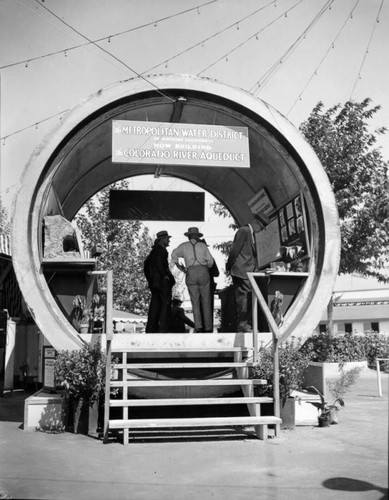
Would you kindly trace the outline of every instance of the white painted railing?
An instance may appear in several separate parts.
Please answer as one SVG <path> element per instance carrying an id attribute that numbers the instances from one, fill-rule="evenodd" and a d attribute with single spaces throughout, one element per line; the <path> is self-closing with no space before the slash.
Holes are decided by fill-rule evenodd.
<path id="1" fill-rule="evenodd" d="M 380 397 L 382 397 L 382 393 L 381 376 L 380 365 L 380 361 L 389 361 L 389 358 L 376 358 L 376 365 L 377 377 L 378 395 Z"/>

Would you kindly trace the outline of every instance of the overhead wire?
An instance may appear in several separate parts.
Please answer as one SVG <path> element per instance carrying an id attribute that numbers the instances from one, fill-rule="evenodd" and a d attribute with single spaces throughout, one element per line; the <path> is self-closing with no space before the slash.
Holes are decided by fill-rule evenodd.
<path id="1" fill-rule="evenodd" d="M 119 58 L 99 45 L 95 42 L 94 42 L 77 30 L 72 26 L 68 23 L 62 19 L 53 12 L 45 5 L 39 2 L 39 0 L 35 0 L 35 1 L 57 19 L 64 24 L 70 29 L 76 33 L 83 38 L 90 42 L 105 53 L 109 55 L 117 61 L 124 65 L 124 66 L 137 76 L 141 78 L 157 91 L 161 96 L 165 97 L 168 101 L 174 102 L 174 99 L 168 96 L 159 89 L 154 83 L 150 81 L 127 64 Z"/>
<path id="2" fill-rule="evenodd" d="M 353 18 L 353 14 L 360 1 L 361 0 L 356 0 L 356 1 L 353 7 L 350 11 L 338 32 L 328 47 L 326 51 L 321 59 L 319 63 L 316 67 L 296 99 L 291 106 L 286 114 L 288 116 L 296 104 L 301 98 L 306 89 L 309 85 L 312 80 L 317 74 L 320 67 L 322 65 L 328 54 L 335 46 L 335 43 L 342 33 L 348 21 Z"/>
<path id="3" fill-rule="evenodd" d="M 372 31 L 362 60 L 356 79 L 350 95 L 350 100 L 352 99 L 354 92 L 358 82 L 361 78 L 361 73 L 366 59 L 369 52 L 370 46 L 376 29 L 377 25 L 379 22 L 379 18 L 383 5 L 384 0 L 381 0 L 381 3 L 379 8 L 378 13 L 374 22 Z"/>
<path id="4" fill-rule="evenodd" d="M 197 73 L 197 77 L 215 65 L 219 62 L 224 59 L 228 60 L 228 56 L 243 46 L 251 40 L 258 37 L 258 35 L 287 14 L 299 5 L 304 0 L 300 0 L 295 4 L 289 8 L 259 31 L 255 33 L 242 42 L 237 45 L 232 49 L 217 59 L 199 72 Z"/>
<path id="5" fill-rule="evenodd" d="M 31 128 L 38 128 L 39 125 L 58 116 L 65 114 L 71 108 L 69 108 L 46 118 L 29 125 L 21 129 L 15 131 L 10 134 L 1 137 L 0 140 L 3 141 L 3 145 L 5 145 L 4 142 L 7 139 L 22 132 Z"/>
<path id="6" fill-rule="evenodd" d="M 80 44 L 69 47 L 31 58 L 0 66 L 0 70 L 28 63 L 56 55 L 70 52 L 72 51 L 89 45 L 107 40 L 109 42 L 116 37 L 147 27 L 154 25 L 155 26 L 160 23 L 182 15 L 201 8 L 208 5 L 220 1 L 218 0 L 210 0 L 206 2 L 179 12 L 175 14 L 163 17 L 123 31 L 119 32 Z M 27 6 L 23 4 L 24 8 L 28 8 Z"/>
<path id="7" fill-rule="evenodd" d="M 297 38 L 293 43 L 281 56 L 262 76 L 250 89 L 249 91 L 255 95 L 258 89 L 262 89 L 280 68 L 281 64 L 285 62 L 304 39 L 306 39 L 306 36 L 320 19 L 325 12 L 330 8 L 334 0 L 327 0 L 326 4 L 322 7 L 319 11 L 304 30 Z"/>
<path id="8" fill-rule="evenodd" d="M 352 17 L 353 13 L 357 6 L 360 0 L 357 0 L 354 6 L 351 10 L 343 25 L 334 39 L 313 73 L 304 87 L 302 91 L 292 105 L 288 112 L 286 116 L 291 112 L 296 103 L 300 100 L 302 95 L 315 75 L 331 49 L 343 30 L 348 20 Z M 70 110 L 67 109 L 44 119 L 33 123 L 25 127 L 5 136 L 1 137 L 0 140 L 4 141 L 10 137 L 33 127 L 37 128 L 40 124 L 65 113 Z M 311 22 L 303 33 L 289 49 L 285 53 L 289 56 L 291 50 L 296 48 L 296 42 L 299 40 L 311 29 L 318 19 L 318 16 L 335 0 L 329 0 L 327 3 Z M 275 3 L 275 0 L 273 1 L 241 19 L 235 22 L 229 26 L 218 32 L 213 34 L 211 37 L 207 37 L 210 39 L 227 30 L 253 15 L 260 10 L 262 10 L 271 4 Z M 282 17 L 288 12 L 297 6 L 297 5 L 303 1 L 298 2 L 290 8 L 285 11 L 273 21 L 263 28 L 256 34 L 255 34 L 246 40 L 247 41 L 251 39 Z M 369 44 L 362 62 L 360 70 L 358 74 L 359 76 L 362 69 L 376 26 L 375 23 L 369 42 Z M 88 40 L 88 38 L 83 35 L 69 25 L 65 22 L 60 19 L 61 23 L 62 22 L 78 34 Z M 381 12 L 383 4 L 383 0 L 381 2 L 381 3 L 376 20 L 376 24 L 379 22 L 379 16 Z M 266 84 L 275 72 L 271 73 L 269 68 L 269 74 L 266 73 L 263 77 L 267 76 Z M 213 63 L 199 73 L 200 74 L 223 58 L 224 56 Z M 229 52 L 230 53 L 235 50 L 247 42 L 244 42 L 235 47 L 234 49 Z M 207 2 L 201 5 L 206 5 L 218 0 L 214 0 L 211 2 Z M 58 18 L 57 16 L 44 6 L 51 14 Z M 180 53 L 187 52 L 192 49 L 188 48 Z M 193 8 L 182 12 L 182 13 L 187 12 L 195 9 Z M 168 16 L 162 19 L 168 19 L 175 16 Z M 91 41 L 84 45 L 92 44 L 94 42 Z M 153 24 L 151 22 L 142 26 Z M 178 57 L 179 53 L 171 59 Z M 276 63 L 271 67 L 275 67 L 277 65 Z M 98 44 L 97 47 L 103 50 Z M 164 63 L 164 61 L 158 65 L 158 66 Z M 39 4 L 38 0 L 34 0 Z M 108 52 L 111 57 L 113 55 Z M 200 44 L 196 44 L 197 47 Z M 124 64 L 121 60 L 121 64 Z M 359 79 L 358 77 L 356 83 Z M 353 90 L 354 92 L 355 84 Z M 195 46 L 191 47 L 194 48 Z"/>
<path id="9" fill-rule="evenodd" d="M 191 46 L 186 49 L 179 52 L 172 57 L 168 58 L 156 65 L 143 72 L 143 74 L 148 72 L 160 66 L 168 63 L 180 56 L 202 45 L 230 29 L 235 27 L 242 23 L 246 20 L 250 18 L 254 15 L 263 10 L 269 6 L 276 3 L 277 0 L 271 0 L 269 3 L 262 7 L 243 17 L 236 21 L 219 31 L 210 36 Z"/>
<path id="10" fill-rule="evenodd" d="M 20 0 L 18 0 L 18 3 L 31 12 L 36 16 L 37 16 L 52 26 L 57 30 L 66 36 L 74 38 L 74 35 L 69 35 L 69 30 L 66 31 L 46 17 L 43 16 L 40 12 L 33 9 L 27 5 L 26 5 Z M 108 59 L 104 54 L 98 53 L 98 56 L 103 58 L 107 62 L 122 70 L 123 70 L 123 67 L 119 66 L 116 61 L 113 61 L 112 58 Z M 57 52 L 63 54 L 66 58 L 68 55 L 68 49 L 63 49 Z M 25 60 L 25 67 L 29 66 L 33 59 Z M 85 47 L 90 48 L 91 44 L 89 42 L 81 46 Z M 36 0 L 39 6 L 41 6 L 40 2 Z M 51 16 L 53 14 L 49 11 Z M 34 60 L 39 59 L 38 57 Z"/>

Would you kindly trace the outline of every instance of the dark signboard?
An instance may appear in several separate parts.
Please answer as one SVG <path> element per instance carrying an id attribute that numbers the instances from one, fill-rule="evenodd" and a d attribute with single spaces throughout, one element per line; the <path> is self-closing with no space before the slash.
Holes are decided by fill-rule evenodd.
<path id="1" fill-rule="evenodd" d="M 136 220 L 153 220 L 176 221 L 204 221 L 204 192 L 182 192 L 160 191 L 137 191 L 111 190 L 110 194 L 109 219 Z"/>

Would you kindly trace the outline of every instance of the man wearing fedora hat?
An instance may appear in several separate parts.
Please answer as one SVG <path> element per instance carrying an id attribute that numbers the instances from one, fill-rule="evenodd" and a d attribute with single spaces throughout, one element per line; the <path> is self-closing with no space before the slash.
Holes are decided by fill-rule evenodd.
<path id="1" fill-rule="evenodd" d="M 175 283 L 175 280 L 169 268 L 168 261 L 168 251 L 165 249 L 169 246 L 171 237 L 166 230 L 158 232 L 152 249 L 144 263 L 144 271 L 151 293 L 151 299 L 148 314 L 148 319 L 146 327 L 146 333 L 168 332 L 170 311 L 171 305 L 172 289 Z"/>
<path id="2" fill-rule="evenodd" d="M 236 306 L 237 324 L 237 332 L 252 332 L 252 321 L 251 317 L 252 313 L 252 299 L 251 286 L 247 274 L 249 272 L 254 272 L 257 267 L 257 256 L 255 238 L 254 233 L 260 231 L 262 226 L 256 219 L 252 219 L 249 223 L 239 228 L 235 235 L 233 243 L 232 243 L 226 265 L 226 270 L 232 277 Z"/>
<path id="3" fill-rule="evenodd" d="M 209 269 L 213 266 L 214 260 L 205 243 L 199 241 L 203 235 L 197 227 L 191 227 L 183 234 L 188 237 L 188 241 L 181 244 L 172 252 L 172 260 L 180 270 L 186 274 L 186 283 L 192 305 L 194 318 L 195 332 L 213 332 L 213 325 L 210 276 Z M 180 262 L 180 258 L 184 260 L 185 266 Z"/>

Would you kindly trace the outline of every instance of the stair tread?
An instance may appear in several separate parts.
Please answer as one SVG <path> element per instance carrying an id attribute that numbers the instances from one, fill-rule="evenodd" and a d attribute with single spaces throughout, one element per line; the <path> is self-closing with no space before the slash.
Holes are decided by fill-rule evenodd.
<path id="1" fill-rule="evenodd" d="M 110 400 L 110 407 L 130 407 L 159 406 L 173 406 L 196 405 L 211 405 L 234 404 L 245 404 L 268 403 L 274 402 L 272 397 L 237 397 L 233 398 L 223 397 L 217 398 L 174 398 L 152 399 L 138 399 L 116 400 Z"/>
<path id="2" fill-rule="evenodd" d="M 196 347 L 179 347 L 177 346 L 169 348 L 146 348 L 137 346 L 135 347 L 128 347 L 112 348 L 111 351 L 113 353 L 144 353 L 164 353 L 168 352 L 172 353 L 177 352 L 235 352 L 242 352 L 251 351 L 254 349 L 251 347 L 235 347 L 227 347 L 225 346 L 204 348 Z"/>
<path id="3" fill-rule="evenodd" d="M 166 380 L 147 380 L 143 379 L 122 381 L 111 381 L 111 387 L 148 387 L 171 386 L 181 387 L 184 386 L 206 386 L 229 385 L 266 385 L 268 381 L 257 379 L 234 379 L 217 379 L 195 380 L 180 379 L 174 380 L 170 379 Z"/>
<path id="4" fill-rule="evenodd" d="M 109 429 L 120 429 L 127 428 L 131 429 L 138 428 L 153 428 L 176 427 L 201 427 L 232 425 L 230 426 L 258 425 L 280 424 L 283 421 L 279 418 L 274 416 L 242 416 L 238 417 L 218 417 L 184 418 L 149 419 L 127 419 L 109 420 Z"/>
<path id="5" fill-rule="evenodd" d="M 192 362 L 184 363 L 186 362 L 172 363 L 156 363 L 152 362 L 132 363 L 123 364 L 121 363 L 113 365 L 115 369 L 129 369 L 160 368 L 170 368 L 174 369 L 185 368 L 213 368 L 244 367 L 251 366 L 253 363 L 237 362 L 232 362 L 213 362 L 209 363 L 205 362 Z"/>

